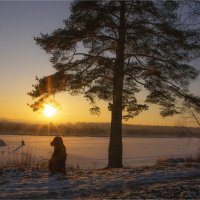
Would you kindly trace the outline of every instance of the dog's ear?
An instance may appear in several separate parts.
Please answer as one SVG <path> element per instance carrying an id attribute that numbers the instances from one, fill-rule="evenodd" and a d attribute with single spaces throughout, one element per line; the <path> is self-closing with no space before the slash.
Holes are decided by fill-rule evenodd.
<path id="1" fill-rule="evenodd" d="M 64 144 L 63 143 L 62 137 L 58 136 L 57 137 L 57 143 L 59 146 Z"/>

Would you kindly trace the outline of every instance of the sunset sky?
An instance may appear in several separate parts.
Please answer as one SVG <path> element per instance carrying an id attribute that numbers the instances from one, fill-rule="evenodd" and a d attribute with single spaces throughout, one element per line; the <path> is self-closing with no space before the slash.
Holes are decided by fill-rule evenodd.
<path id="1" fill-rule="evenodd" d="M 107 103 L 99 102 L 101 109 L 101 113 L 100 117 L 91 115 L 89 111 L 90 105 L 82 96 L 71 96 L 67 93 L 58 95 L 55 99 L 61 104 L 61 108 L 55 117 L 50 118 L 46 118 L 42 113 L 34 112 L 27 106 L 27 103 L 32 103 L 32 98 L 26 94 L 32 90 L 32 84 L 36 83 L 35 80 L 35 76 L 41 77 L 45 75 L 48 75 L 54 72 L 49 61 L 49 56 L 35 44 L 33 37 L 39 36 L 40 33 L 50 33 L 55 29 L 63 26 L 62 21 L 70 15 L 69 9 L 70 1 L 44 1 L 42 2 L 38 1 L 30 2 L 32 1 L 22 2 L 11 1 L 3 2 L 1 0 L 0 5 L 0 78 L 1 82 L 0 87 L 0 119 L 18 120 L 22 121 L 37 122 L 46 122 L 51 121 L 56 123 L 75 122 L 110 122 L 110 113 L 107 109 Z M 159 109 L 154 105 L 150 110 L 145 112 L 138 117 L 125 123 L 134 124 L 163 125 L 176 125 L 178 121 L 179 117 L 163 118 L 159 116 Z M 200 96 L 199 84 L 200 86 L 200 81 L 197 81 L 191 85 L 191 91 Z M 198 69 L 200 69 L 197 60 L 195 63 Z"/>

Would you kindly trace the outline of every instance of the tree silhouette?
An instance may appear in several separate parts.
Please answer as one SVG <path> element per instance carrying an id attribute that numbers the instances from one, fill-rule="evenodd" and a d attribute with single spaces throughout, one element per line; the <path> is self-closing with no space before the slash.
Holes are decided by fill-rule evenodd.
<path id="1" fill-rule="evenodd" d="M 197 28 L 191 25 L 182 23 L 178 14 L 180 7 L 180 2 L 170 1 L 74 1 L 71 6 L 71 15 L 64 23 L 64 27 L 56 30 L 50 34 L 41 34 L 40 37 L 35 38 L 36 43 L 51 56 L 50 60 L 53 66 L 57 70 L 54 74 L 40 78 L 36 78 L 37 83 L 29 94 L 36 100 L 31 106 L 35 110 L 39 109 L 46 99 L 60 92 L 67 91 L 73 95 L 77 94 L 81 94 L 94 105 L 91 109 L 91 113 L 99 113 L 101 109 L 94 103 L 98 99 L 104 100 L 108 102 L 108 108 L 112 114 L 111 120 L 110 137 L 108 161 L 108 167 L 122 167 L 122 119 L 128 119 L 136 116 L 143 111 L 148 109 L 149 104 L 160 104 L 161 116 L 168 116 L 180 113 L 179 106 L 180 99 L 187 102 L 192 106 L 200 107 L 200 98 L 189 93 L 188 87 L 190 82 L 198 77 L 198 71 L 189 63 L 194 59 L 199 58 L 200 46 L 199 33 Z M 136 94 L 143 90 L 147 91 L 144 103 L 139 103 Z"/>

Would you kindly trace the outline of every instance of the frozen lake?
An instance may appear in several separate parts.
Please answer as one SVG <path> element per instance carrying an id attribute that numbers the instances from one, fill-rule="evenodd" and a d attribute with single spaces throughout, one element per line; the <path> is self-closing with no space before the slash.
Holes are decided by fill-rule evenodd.
<path id="1" fill-rule="evenodd" d="M 157 158 L 170 157 L 185 157 L 199 153 L 200 143 L 200 139 L 196 138 L 139 138 L 123 137 L 123 149 L 124 165 L 129 166 L 135 166 L 150 165 L 154 164 Z M 105 137 L 63 137 L 64 143 L 67 149 L 68 157 L 67 163 L 75 166 L 79 165 L 81 168 L 88 168 L 93 167 L 98 168 L 106 166 L 107 160 L 107 153 L 109 138 Z M 28 152 L 38 159 L 49 159 L 54 149 L 49 145 L 53 138 L 53 136 L 40 136 L 0 135 L 0 139 L 2 139 L 6 142 L 8 146 L 4 147 L 0 147 L 0 153 L 1 161 L 4 155 L 11 153 L 13 157 L 21 152 Z M 25 145 L 12 153 L 21 143 L 22 138 L 25 142 Z"/>

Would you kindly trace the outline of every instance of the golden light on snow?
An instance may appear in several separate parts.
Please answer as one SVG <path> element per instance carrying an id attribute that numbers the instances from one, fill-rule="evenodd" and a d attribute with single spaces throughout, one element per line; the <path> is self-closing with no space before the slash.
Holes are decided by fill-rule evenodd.
<path id="1" fill-rule="evenodd" d="M 52 117 L 57 113 L 57 109 L 53 106 L 49 104 L 46 104 L 44 107 L 43 114 L 47 117 Z"/>

